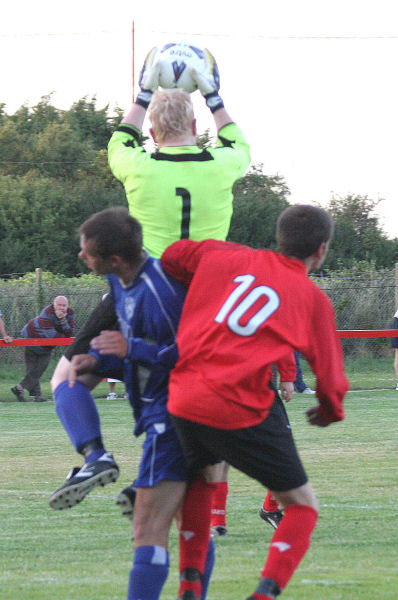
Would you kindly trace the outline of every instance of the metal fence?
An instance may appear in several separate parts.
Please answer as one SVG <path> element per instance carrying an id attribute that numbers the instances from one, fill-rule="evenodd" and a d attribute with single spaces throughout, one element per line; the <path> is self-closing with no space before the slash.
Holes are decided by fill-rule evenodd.
<path id="1" fill-rule="evenodd" d="M 332 274 L 327 277 L 313 276 L 314 280 L 329 296 L 335 309 L 337 328 L 342 330 L 347 329 L 391 329 L 393 318 L 397 305 L 397 278 L 395 269 L 390 271 L 385 271 L 348 274 Z M 381 356 L 390 354 L 391 340 L 383 338 L 367 338 L 357 339 L 353 338 L 341 340 L 345 354 Z"/>
<path id="2" fill-rule="evenodd" d="M 396 269 L 349 274 L 334 273 L 327 276 L 312 276 L 313 280 L 329 295 L 335 310 L 338 329 L 390 329 L 398 300 L 398 290 Z M 51 303 L 57 295 L 64 295 L 68 298 L 70 306 L 75 310 L 76 322 L 76 333 L 82 327 L 93 309 L 100 301 L 107 288 L 107 284 L 105 280 L 102 287 L 88 287 L 76 285 L 47 285 L 43 283 L 20 286 L 0 285 L 0 306 L 8 333 L 16 337 L 20 337 L 20 331 L 27 321 L 39 313 L 43 307 Z M 360 339 L 342 339 L 344 354 L 355 355 L 386 356 L 391 355 L 391 343 L 389 339 L 381 338 L 364 338 Z M 23 348 L 0 348 L 0 361 L 21 362 L 23 355 Z M 62 346 L 54 350 L 54 356 L 63 354 Z"/>
<path id="3" fill-rule="evenodd" d="M 44 307 L 52 303 L 56 296 L 61 295 L 68 297 L 69 306 L 75 310 L 76 333 L 82 327 L 94 308 L 98 305 L 102 298 L 103 294 L 107 292 L 107 284 L 104 280 L 103 288 L 98 288 L 71 286 L 41 286 L 40 294 L 35 285 L 16 287 L 10 291 L 0 288 L 0 306 L 8 334 L 16 338 L 20 337 L 20 331 L 29 320 L 39 314 Z M 13 348 L 0 348 L 0 362 L 7 362 L 18 363 L 23 362 L 24 348 L 15 347 Z M 53 352 L 53 357 L 62 356 L 64 348 L 60 346 L 55 348 Z"/>

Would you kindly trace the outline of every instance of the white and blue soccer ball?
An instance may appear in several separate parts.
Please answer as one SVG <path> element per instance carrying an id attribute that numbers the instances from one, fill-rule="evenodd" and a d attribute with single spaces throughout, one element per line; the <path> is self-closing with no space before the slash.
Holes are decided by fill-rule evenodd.
<path id="1" fill-rule="evenodd" d="M 190 68 L 195 68 L 198 72 L 203 73 L 206 67 L 205 57 L 203 49 L 188 43 L 174 42 L 176 43 L 168 43 L 163 46 L 158 48 L 155 61 L 160 63 L 159 83 L 162 88 L 169 89 L 178 87 L 183 89 L 190 94 L 198 88 L 191 75 Z"/>

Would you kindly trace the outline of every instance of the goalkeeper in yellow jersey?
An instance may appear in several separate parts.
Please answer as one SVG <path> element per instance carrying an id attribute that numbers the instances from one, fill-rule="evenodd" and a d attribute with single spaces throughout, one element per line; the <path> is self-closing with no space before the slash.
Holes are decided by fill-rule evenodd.
<path id="1" fill-rule="evenodd" d="M 208 62 L 208 72 L 203 74 L 192 73 L 203 96 L 213 115 L 218 132 L 219 147 L 215 148 L 201 149 L 196 145 L 196 124 L 190 95 L 180 89 L 164 90 L 158 88 L 158 66 L 151 66 L 150 61 L 153 54 L 149 53 L 140 76 L 141 90 L 129 112 L 111 138 L 108 149 L 110 167 L 113 173 L 124 185 L 131 215 L 138 219 L 143 228 L 144 249 L 155 258 L 159 258 L 167 246 L 182 237 L 200 241 L 209 238 L 225 240 L 229 229 L 233 201 L 232 188 L 235 181 L 244 175 L 250 161 L 250 150 L 241 131 L 229 115 L 219 94 L 219 77 L 216 63 L 212 57 Z M 53 391 L 61 381 L 67 380 L 70 361 L 74 355 L 87 352 L 90 340 L 104 329 L 109 329 L 116 321 L 112 300 L 109 296 L 94 311 L 72 345 L 68 347 L 57 366 L 52 382 Z M 158 151 L 149 154 L 143 149 L 141 131 L 148 106 L 151 123 L 151 132 L 158 145 Z"/>
<path id="2" fill-rule="evenodd" d="M 149 106 L 150 132 L 157 145 L 157 150 L 151 153 L 145 151 L 142 145 L 141 131 L 146 112 L 149 92 L 141 101 L 139 94 L 136 102 L 113 135 L 108 146 L 109 163 L 113 174 L 124 184 L 130 213 L 142 223 L 145 249 L 153 256 L 159 257 L 168 245 L 180 238 L 199 240 L 210 238 L 226 240 L 232 214 L 232 187 L 235 181 L 245 173 L 250 159 L 248 146 L 239 127 L 233 123 L 220 98 L 214 109 L 213 114 L 218 133 L 218 147 L 202 149 L 196 145 L 196 124 L 190 95 L 178 88 L 171 90 L 158 89 L 153 95 Z"/>
<path id="3" fill-rule="evenodd" d="M 215 60 L 210 60 L 208 72 L 204 74 L 192 74 L 213 115 L 218 132 L 218 148 L 200 149 L 196 143 L 196 125 L 190 95 L 179 89 L 157 91 L 159 74 L 156 66 L 151 65 L 149 57 L 145 62 L 140 78 L 141 89 L 132 107 L 111 138 L 108 149 L 110 166 L 113 173 L 124 185 L 131 215 L 141 222 L 143 229 L 143 247 L 154 258 L 159 258 L 167 246 L 179 239 L 203 240 L 209 238 L 224 240 L 228 232 L 232 211 L 232 189 L 234 182 L 244 174 L 250 162 L 249 148 L 239 128 L 232 122 L 219 95 L 219 78 Z M 58 363 L 51 382 L 58 415 L 76 450 L 84 456 L 85 466 L 77 473 L 72 471 L 71 478 L 50 497 L 50 505 L 56 509 L 69 508 L 80 501 L 97 485 L 103 485 L 118 478 L 119 469 L 112 456 L 106 452 L 102 438 L 99 417 L 95 403 L 89 391 L 102 379 L 93 375 L 84 375 L 79 379 L 88 389 L 84 397 L 71 397 L 64 382 L 68 381 L 70 363 L 75 355 L 87 353 L 91 340 L 105 330 L 113 329 L 117 321 L 112 300 L 109 295 L 96 309 Z M 151 123 L 151 133 L 158 147 L 157 152 L 149 153 L 143 149 L 141 131 L 148 106 Z M 209 564 L 203 574 L 201 598 L 205 599 L 211 569 Z M 135 600 L 135 592 L 143 599 L 141 586 L 133 585 L 129 593 L 129 600 Z M 156 578 L 151 575 L 147 580 L 151 599 L 157 597 L 153 592 Z M 121 492 L 120 502 L 129 504 L 126 492 L 134 493 L 133 487 Z M 155 522 L 159 521 L 162 511 L 166 513 L 166 498 L 164 507 L 158 507 Z M 157 547 L 156 539 L 149 535 L 149 546 Z M 112 377 L 120 378 L 120 373 L 115 373 Z M 148 518 L 149 533 L 151 522 Z"/>

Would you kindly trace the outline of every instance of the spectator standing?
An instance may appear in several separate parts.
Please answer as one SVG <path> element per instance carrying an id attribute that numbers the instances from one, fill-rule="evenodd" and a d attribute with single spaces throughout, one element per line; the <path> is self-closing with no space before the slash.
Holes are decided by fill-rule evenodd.
<path id="1" fill-rule="evenodd" d="M 107 381 L 109 385 L 109 392 L 107 396 L 107 400 L 114 400 L 118 399 L 118 396 L 116 390 L 116 383 L 122 383 L 120 379 L 118 379 L 109 377 L 108 376 Z M 109 296 L 109 292 L 105 293 L 102 297 L 102 301 L 103 301 Z M 123 395 L 126 397 L 126 394 Z"/>
<path id="2" fill-rule="evenodd" d="M 49 338 L 72 337 L 75 331 L 74 310 L 69 307 L 67 298 L 64 296 L 57 296 L 52 303 L 44 308 L 39 315 L 33 318 L 25 325 L 21 331 L 21 337 L 26 339 L 39 338 Z M 11 388 L 18 401 L 25 401 L 24 389 L 28 391 L 30 396 L 34 396 L 34 402 L 46 401 L 41 392 L 40 379 L 48 366 L 54 346 L 26 346 L 24 356 L 26 373 L 23 379 L 17 384 Z"/>
<path id="3" fill-rule="evenodd" d="M 109 385 L 109 392 L 107 396 L 107 400 L 114 400 L 118 399 L 118 395 L 116 391 L 116 383 L 121 383 L 121 380 L 113 378 L 107 378 L 107 381 Z"/>

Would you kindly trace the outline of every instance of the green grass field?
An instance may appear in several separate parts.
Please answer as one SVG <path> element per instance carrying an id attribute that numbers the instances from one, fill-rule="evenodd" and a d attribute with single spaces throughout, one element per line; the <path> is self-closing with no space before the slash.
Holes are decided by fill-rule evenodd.
<path id="1" fill-rule="evenodd" d="M 68 511 L 56 512 L 48 507 L 48 497 L 62 482 L 70 467 L 80 462 L 57 419 L 53 402 L 35 403 L 0 402 L 0 523 L 0 599 L 8 600 L 123 600 L 132 558 L 130 526 L 114 503 L 118 491 L 134 479 L 142 442 L 133 439 L 131 412 L 126 400 L 108 401 L 101 398 L 98 402 L 107 447 L 113 451 L 122 471 L 118 482 L 93 491 L 81 504 Z M 398 442 L 396 432 L 398 392 L 391 390 L 393 379 L 386 371 L 390 391 L 353 391 L 346 398 L 346 421 L 323 430 L 306 425 L 303 413 L 314 401 L 313 397 L 296 395 L 288 408 L 298 447 L 321 504 L 321 514 L 310 549 L 283 595 L 284 600 L 351 600 L 396 599 L 398 595 L 398 495 L 396 458 Z M 244 600 L 255 588 L 273 530 L 258 517 L 258 510 L 265 493 L 259 484 L 231 470 L 227 522 L 229 537 L 216 540 L 216 566 L 207 600 Z M 162 596 L 163 600 L 175 600 L 177 587 L 177 537 L 173 527 L 170 544 L 171 556 L 170 574 Z M 11 383 L 1 370 L 0 398 L 10 399 L 5 390 Z M 107 388 L 103 383 L 98 395 L 105 395 Z"/>

